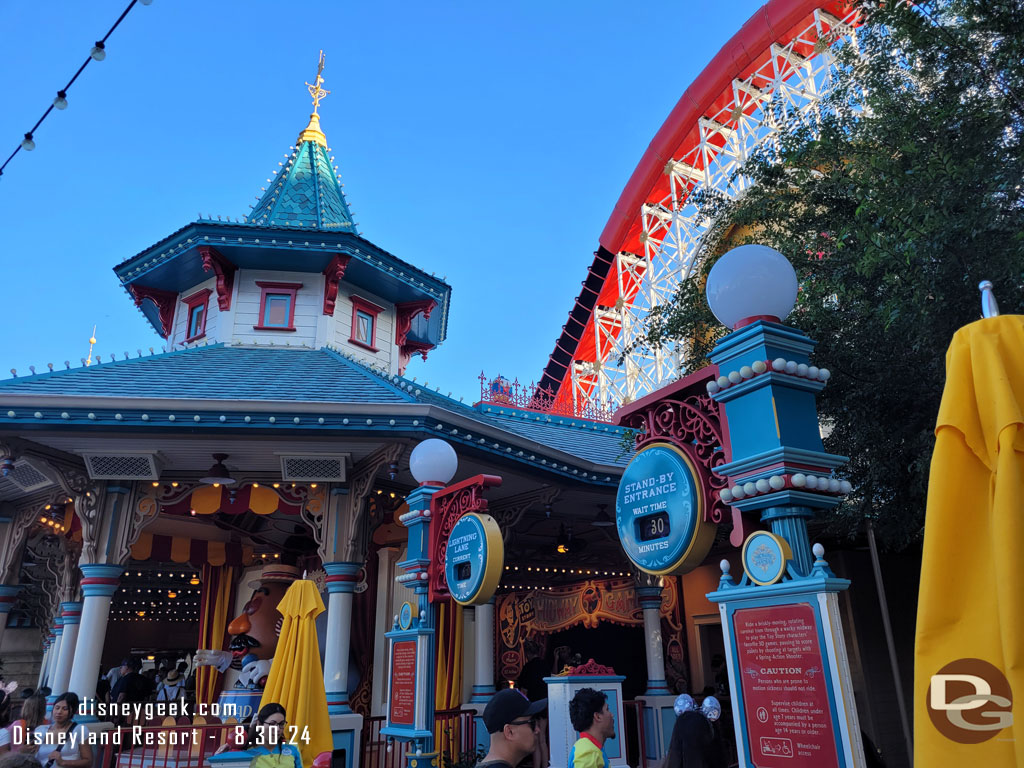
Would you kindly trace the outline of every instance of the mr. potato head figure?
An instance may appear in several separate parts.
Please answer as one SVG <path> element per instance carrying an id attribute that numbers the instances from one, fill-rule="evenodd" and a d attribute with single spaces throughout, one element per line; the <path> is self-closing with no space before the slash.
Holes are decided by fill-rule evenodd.
<path id="1" fill-rule="evenodd" d="M 229 667 L 242 671 L 238 686 L 262 688 L 275 652 L 283 619 L 277 608 L 289 586 L 301 576 L 297 567 L 281 564 L 265 565 L 259 577 L 246 585 L 254 591 L 239 615 L 228 624 L 227 629 L 230 639 L 227 651 L 201 650 L 197 652 L 196 664 L 216 666 L 221 673 Z"/>

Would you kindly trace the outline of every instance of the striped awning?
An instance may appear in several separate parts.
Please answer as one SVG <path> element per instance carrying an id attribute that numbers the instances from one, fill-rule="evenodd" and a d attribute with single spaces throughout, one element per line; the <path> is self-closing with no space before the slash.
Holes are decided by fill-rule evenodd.
<path id="1" fill-rule="evenodd" d="M 233 491 L 225 486 L 215 487 L 211 485 L 196 488 L 191 494 L 172 504 L 163 505 L 161 511 L 166 514 L 177 515 L 190 515 L 193 509 L 196 514 L 207 515 L 219 512 L 227 514 L 243 514 L 248 511 L 261 515 L 266 515 L 278 511 L 290 515 L 300 514 L 302 501 L 297 499 L 293 504 L 282 499 L 273 489 L 262 486 L 246 486 Z"/>
<path id="2" fill-rule="evenodd" d="M 136 543 L 132 546 L 131 555 L 133 559 L 141 561 L 188 563 L 198 568 L 205 563 L 215 566 L 228 565 L 238 566 L 251 564 L 252 559 L 252 548 L 240 544 L 147 533 L 143 532 Z"/>

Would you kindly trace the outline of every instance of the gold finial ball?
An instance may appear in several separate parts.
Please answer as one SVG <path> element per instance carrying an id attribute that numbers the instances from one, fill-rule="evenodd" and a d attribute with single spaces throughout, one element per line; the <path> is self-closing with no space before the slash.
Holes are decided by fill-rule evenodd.
<path id="1" fill-rule="evenodd" d="M 89 339 L 89 343 L 91 344 L 95 344 L 97 340 L 96 339 L 95 337 L 90 337 Z"/>

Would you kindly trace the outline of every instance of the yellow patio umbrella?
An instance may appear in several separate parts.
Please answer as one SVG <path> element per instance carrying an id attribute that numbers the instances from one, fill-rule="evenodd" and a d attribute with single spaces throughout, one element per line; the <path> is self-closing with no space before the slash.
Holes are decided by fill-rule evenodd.
<path id="1" fill-rule="evenodd" d="M 285 707 L 290 735 L 293 727 L 304 766 L 311 766 L 319 753 L 332 751 L 333 745 L 315 622 L 317 616 L 326 609 L 313 581 L 303 579 L 293 582 L 278 605 L 278 610 L 283 616 L 282 628 L 260 706 L 276 702 Z M 304 729 L 308 729 L 309 742 L 302 740 Z"/>
<path id="2" fill-rule="evenodd" d="M 1019 593 L 1024 580 L 1024 315 L 988 316 L 957 331 L 947 354 L 947 379 L 938 418 L 928 495 L 915 653 L 915 764 L 919 766 L 975 765 L 1024 768 L 1024 717 L 1011 703 L 1014 696 L 1024 697 L 1024 600 Z"/>

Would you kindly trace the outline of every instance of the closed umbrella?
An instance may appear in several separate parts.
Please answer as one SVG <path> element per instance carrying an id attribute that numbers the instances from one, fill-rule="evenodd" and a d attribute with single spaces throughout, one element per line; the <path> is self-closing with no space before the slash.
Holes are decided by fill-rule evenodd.
<path id="1" fill-rule="evenodd" d="M 938 418 L 928 494 L 915 652 L 915 764 L 919 766 L 974 765 L 1024 768 L 1024 715 L 1014 720 L 1013 697 L 1024 694 L 1024 489 L 1024 315 L 991 316 L 958 330 L 947 353 L 947 379 Z"/>
<path id="2" fill-rule="evenodd" d="M 319 753 L 333 751 L 333 741 L 324 686 L 315 621 L 317 616 L 325 610 L 324 604 L 313 582 L 305 579 L 293 582 L 278 605 L 283 621 L 277 647 L 260 706 L 276 702 L 285 708 L 289 725 L 288 734 L 294 733 L 299 737 L 296 744 L 302 756 L 303 765 L 311 766 Z M 302 739 L 305 728 L 309 734 L 308 743 Z"/>

